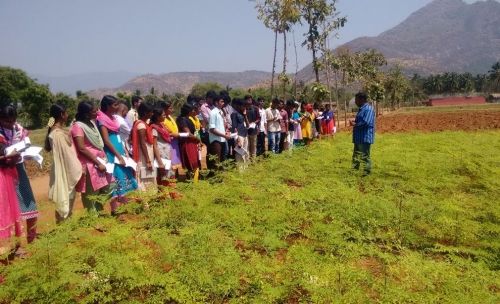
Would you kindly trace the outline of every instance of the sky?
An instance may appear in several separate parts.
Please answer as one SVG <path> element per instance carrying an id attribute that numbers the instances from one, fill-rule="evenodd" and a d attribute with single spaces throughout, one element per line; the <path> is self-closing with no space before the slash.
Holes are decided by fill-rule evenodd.
<path id="1" fill-rule="evenodd" d="M 23 69 L 31 74 L 41 74 L 49 76 L 63 76 L 83 73 L 127 71 L 137 73 L 164 73 L 180 71 L 220 71 L 235 72 L 247 70 L 271 71 L 274 42 L 273 32 L 265 27 L 257 17 L 254 1 L 244 0 L 0 0 L 0 64 Z M 340 14 L 347 17 L 348 22 L 338 33 L 339 38 L 331 40 L 330 47 L 335 47 L 360 36 L 375 36 L 397 25 L 415 11 L 433 0 L 337 0 L 337 6 Z M 289 37 L 289 71 L 295 70 L 295 57 L 293 49 L 293 35 L 297 43 L 299 69 L 311 62 L 311 53 L 300 44 L 303 39 L 304 27 L 297 26 Z M 278 70 L 282 59 L 279 53 Z M 279 50 L 283 44 L 279 42 Z"/>

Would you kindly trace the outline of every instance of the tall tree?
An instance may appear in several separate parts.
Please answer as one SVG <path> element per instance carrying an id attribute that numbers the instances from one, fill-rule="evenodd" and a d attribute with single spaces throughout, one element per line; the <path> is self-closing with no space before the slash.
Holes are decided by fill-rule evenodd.
<path id="1" fill-rule="evenodd" d="M 312 61 L 316 82 L 319 83 L 320 79 L 319 75 L 320 63 L 318 59 L 321 54 L 321 48 L 320 41 L 327 38 L 331 32 L 344 26 L 347 20 L 346 17 L 339 17 L 336 6 L 336 0 L 297 0 L 302 17 L 307 24 L 308 29 L 305 35 L 306 38 L 302 45 L 306 46 L 312 53 L 313 63 Z"/>
<path id="2" fill-rule="evenodd" d="M 292 26 L 300 20 L 300 14 L 297 0 L 265 0 L 257 2 L 256 7 L 259 13 L 258 18 L 263 21 L 265 26 L 274 31 L 274 46 L 273 61 L 271 85 L 271 94 L 274 95 L 274 82 L 276 67 L 277 44 L 278 34 L 283 34 L 283 67 L 282 72 L 279 78 L 284 82 L 284 88 L 289 80 L 286 74 L 287 56 L 287 33 L 291 30 Z"/>

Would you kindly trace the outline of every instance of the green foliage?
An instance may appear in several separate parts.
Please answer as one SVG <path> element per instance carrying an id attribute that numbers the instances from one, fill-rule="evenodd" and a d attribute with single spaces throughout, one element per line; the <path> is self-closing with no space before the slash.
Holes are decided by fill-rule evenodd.
<path id="1" fill-rule="evenodd" d="M 204 83 L 198 83 L 194 85 L 193 86 L 190 92 L 190 94 L 195 95 L 193 96 L 205 97 L 206 92 L 210 90 L 214 90 L 215 92 L 219 93 L 220 91 L 225 89 L 224 86 L 218 83 L 214 82 L 206 82 Z"/>
<path id="2" fill-rule="evenodd" d="M 226 172 L 219 177 L 222 182 L 201 181 L 197 183 L 179 184 L 177 190 L 184 195 L 180 200 L 162 200 L 148 194 L 140 197 L 144 203 L 129 203 L 118 218 L 88 216 L 69 220 L 28 247 L 31 257 L 0 269 L 0 273 L 6 278 L 0 289 L 0 303 L 208 303 L 283 303 L 287 302 L 338 303 L 495 303 L 498 299 L 500 265 L 498 259 L 500 229 L 499 188 L 499 130 L 475 133 L 455 132 L 420 134 L 380 134 L 373 148 L 374 171 L 370 177 L 362 178 L 350 170 L 352 147 L 350 136 L 344 134 L 256 163 L 244 172 Z M 145 201 L 149 201 L 149 208 L 144 208 Z"/>
<path id="3" fill-rule="evenodd" d="M 48 118 L 48 109 L 52 101 L 53 97 L 47 86 L 38 84 L 23 71 L 18 69 L 14 69 L 9 67 L 0 67 L 0 105 L 15 104 L 18 108 L 19 119 L 25 126 L 37 128 L 45 124 Z"/>

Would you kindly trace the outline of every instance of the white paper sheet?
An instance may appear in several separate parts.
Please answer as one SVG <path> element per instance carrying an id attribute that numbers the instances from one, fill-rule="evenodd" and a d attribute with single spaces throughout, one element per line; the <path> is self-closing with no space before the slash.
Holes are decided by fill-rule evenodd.
<path id="1" fill-rule="evenodd" d="M 190 134 L 186 132 L 184 133 L 179 133 L 179 137 L 188 137 L 189 135 Z"/>
<path id="2" fill-rule="evenodd" d="M 256 128 L 256 124 L 257 123 L 254 122 L 250 123 L 248 128 L 251 129 L 252 129 Z"/>
<path id="3" fill-rule="evenodd" d="M 230 137 L 236 139 L 238 137 L 238 133 L 232 133 L 231 132 Z"/>
<path id="4" fill-rule="evenodd" d="M 242 156 L 244 156 L 248 154 L 248 153 L 245 149 L 238 147 L 237 147 L 233 150 L 237 153 Z"/>
<path id="5" fill-rule="evenodd" d="M 171 167 L 171 161 L 167 159 L 163 159 L 162 157 L 162 162 L 165 167 L 166 170 L 169 170 Z M 153 165 L 155 168 L 159 168 L 159 165 L 156 159 L 155 158 Z"/>
<path id="6" fill-rule="evenodd" d="M 8 155 L 13 153 L 14 151 L 21 152 L 25 151 L 26 149 L 30 147 L 31 143 L 28 137 L 27 136 L 24 140 L 5 148 L 5 155 Z"/>
<path id="7" fill-rule="evenodd" d="M 125 162 L 125 167 L 129 167 L 133 169 L 135 172 L 137 169 L 137 164 L 132 158 L 128 157 L 123 157 L 123 158 Z M 121 165 L 117 157 L 114 158 L 114 163 L 120 165 Z"/>

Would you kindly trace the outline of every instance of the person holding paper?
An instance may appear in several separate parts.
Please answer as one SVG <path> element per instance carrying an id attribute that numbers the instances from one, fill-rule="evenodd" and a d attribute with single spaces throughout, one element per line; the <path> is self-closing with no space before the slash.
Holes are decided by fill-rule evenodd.
<path id="1" fill-rule="evenodd" d="M 27 232 L 27 240 L 29 244 L 34 241 L 37 235 L 36 228 L 37 219 L 39 214 L 38 212 L 36 203 L 29 180 L 22 158 L 16 165 L 18 180 L 16 187 L 17 194 L 21 212 L 21 219 L 26 220 Z M 14 106 L 10 105 L 0 108 L 0 132 L 7 145 L 10 146 L 26 140 L 29 132 L 16 122 L 17 118 L 17 112 Z"/>
<path id="2" fill-rule="evenodd" d="M 179 143 L 179 132 L 176 120 L 172 115 L 174 111 L 171 102 L 165 102 L 160 104 L 163 109 L 165 115 L 165 119 L 163 123 L 166 128 L 170 134 L 172 139 L 170 145 L 171 143 L 171 169 L 178 177 L 178 171 L 182 166 Z"/>
<path id="3" fill-rule="evenodd" d="M 154 154 L 153 145 L 154 141 L 151 127 L 146 123 L 152 115 L 152 107 L 148 104 L 142 102 L 138 109 L 139 120 L 135 121 L 132 130 L 132 141 L 133 159 L 138 165 L 138 169 L 136 173 L 137 176 L 138 186 L 141 191 L 145 191 L 151 189 L 156 189 L 157 182 L 156 181 L 156 171 L 153 166 Z"/>
<path id="4" fill-rule="evenodd" d="M 195 136 L 196 129 L 195 126 L 189 117 L 196 115 L 196 109 L 192 104 L 186 103 L 182 106 L 180 115 L 177 119 L 177 124 L 181 133 L 187 133 L 187 137 L 180 137 L 180 143 L 181 159 L 184 167 L 188 172 L 190 176 L 194 181 L 198 181 L 199 170 L 200 166 L 198 150 L 198 144 L 200 143 L 200 139 Z"/>
<path id="5" fill-rule="evenodd" d="M 279 100 L 276 98 L 272 100 L 271 106 L 266 111 L 267 126 L 268 142 L 268 151 L 277 154 L 279 151 L 279 145 L 281 132 L 281 128 L 280 124 L 281 116 L 279 109 L 278 111 Z"/>
<path id="6" fill-rule="evenodd" d="M 237 165 L 240 170 L 244 170 L 249 159 L 248 146 L 248 128 L 249 122 L 248 122 L 246 105 L 244 100 L 237 98 L 233 100 L 233 108 L 236 110 L 231 115 L 232 126 L 231 133 L 235 133 L 237 134 L 235 142 L 235 158 Z"/>
<path id="7" fill-rule="evenodd" d="M 83 173 L 81 178 L 76 187 L 76 191 L 82 193 L 82 200 L 84 207 L 88 212 L 95 213 L 99 213 L 103 211 L 104 207 L 102 202 L 91 198 L 96 195 L 104 195 L 110 198 L 114 187 L 113 176 L 106 172 L 106 167 L 107 159 L 104 150 L 104 143 L 97 126 L 94 122 L 97 116 L 97 109 L 91 102 L 83 101 L 78 104 L 75 120 L 70 129 L 70 132 L 77 151 L 77 155 L 83 169 Z"/>
<path id="8" fill-rule="evenodd" d="M 279 153 L 282 153 L 283 151 L 288 149 L 288 128 L 289 118 L 288 113 L 285 107 L 285 103 L 282 99 L 279 102 L 279 109 L 281 117 L 280 124 L 281 133 L 280 134 L 279 149 Z"/>
<path id="9" fill-rule="evenodd" d="M 257 146 L 257 156 L 264 154 L 265 150 L 265 139 L 267 135 L 267 126 L 266 113 L 266 109 L 264 109 L 264 100 L 261 96 L 257 99 L 257 103 L 259 110 L 260 121 L 258 125 Z"/>
<path id="10" fill-rule="evenodd" d="M 257 152 L 257 138 L 259 130 L 258 131 L 258 126 L 260 122 L 261 118 L 260 116 L 259 109 L 256 104 L 255 104 L 251 95 L 245 96 L 245 101 L 247 109 L 247 116 L 249 124 L 248 127 L 248 150 L 250 159 L 255 159 Z"/>
<path id="11" fill-rule="evenodd" d="M 163 109 L 159 108 L 153 109 L 153 114 L 150 119 L 150 127 L 152 128 L 153 142 L 153 147 L 156 161 L 158 165 L 157 176 L 157 184 L 164 186 L 169 186 L 170 184 L 169 179 L 176 176 L 170 170 L 169 164 L 164 163 L 164 159 L 165 160 L 171 161 L 171 143 L 172 139 L 168 131 L 162 122 L 165 120 L 165 115 Z"/>
<path id="12" fill-rule="evenodd" d="M 221 170 L 220 162 L 224 161 L 227 140 L 230 139 L 230 133 L 226 131 L 224 118 L 224 114 L 222 110 L 224 103 L 224 99 L 219 96 L 214 96 L 215 103 L 214 104 L 215 107 L 210 111 L 208 127 L 209 133 L 209 141 L 207 163 L 207 167 L 211 170 Z"/>
<path id="13" fill-rule="evenodd" d="M 76 196 L 76 186 L 82 175 L 83 170 L 76 153 L 75 147 L 68 132 L 64 129 L 68 116 L 65 106 L 60 104 L 55 104 L 50 107 L 50 118 L 48 124 L 48 133 L 45 142 L 45 151 L 52 152 L 53 160 L 50 173 L 49 192 L 48 198 L 55 203 L 55 211 L 56 223 L 59 223 L 71 216 Z"/>
<path id="14" fill-rule="evenodd" d="M 17 175 L 16 163 L 20 160 L 20 152 L 15 152 L 5 156 L 5 149 L 8 145 L 8 141 L 3 134 L 0 134 L 0 256 L 8 253 L 15 249 L 17 244 L 16 238 L 22 237 L 22 231 L 21 212 L 16 191 L 16 186 L 18 178 Z"/>
<path id="15" fill-rule="evenodd" d="M 301 103 L 301 112 L 299 113 L 301 117 L 301 130 L 304 144 L 306 145 L 310 144 L 313 138 L 313 123 L 314 119 L 313 108 L 310 104 L 305 103 Z"/>
<path id="16" fill-rule="evenodd" d="M 138 187 L 132 168 L 126 166 L 125 159 L 127 155 L 124 144 L 119 134 L 120 128 L 120 123 L 114 116 L 119 109 L 120 105 L 119 100 L 113 96 L 109 95 L 105 95 L 102 99 L 100 105 L 100 111 L 97 112 L 97 117 L 96 121 L 102 138 L 104 143 L 104 149 L 108 163 L 114 164 L 119 163 L 113 167 L 112 173 L 115 180 L 115 186 L 112 192 L 111 207 L 112 214 L 114 214 L 119 206 L 127 202 L 126 194 L 137 189 Z M 119 160 L 116 163 L 115 159 Z"/>

